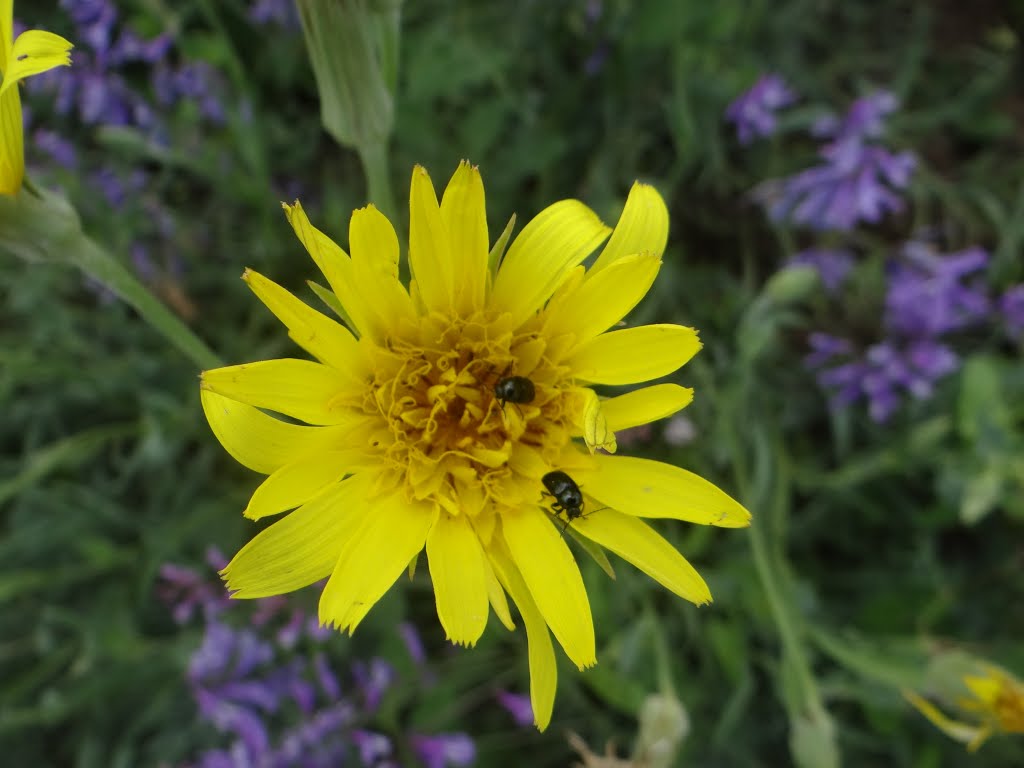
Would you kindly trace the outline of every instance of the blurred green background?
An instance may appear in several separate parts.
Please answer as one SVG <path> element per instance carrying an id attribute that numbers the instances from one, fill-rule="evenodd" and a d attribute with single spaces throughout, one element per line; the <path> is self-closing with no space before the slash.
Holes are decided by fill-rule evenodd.
<path id="1" fill-rule="evenodd" d="M 693 441 L 672 446 L 659 425 L 624 451 L 674 462 L 716 481 L 753 511 L 757 533 L 664 523 L 658 527 L 708 578 L 716 603 L 698 611 L 621 563 L 614 582 L 581 557 L 597 628 L 599 667 L 580 675 L 563 661 L 553 723 L 545 734 L 517 727 L 492 699 L 495 689 L 527 690 L 525 633 L 491 628 L 475 650 L 447 650 L 425 571 L 389 594 L 354 636 L 331 640 L 337 659 L 396 653 L 395 622 L 407 618 L 419 628 L 442 681 L 428 691 L 406 681 L 392 691 L 391 726 L 466 732 L 476 741 L 478 766 L 568 766 L 575 759 L 564 734 L 571 728 L 600 752 L 609 738 L 626 754 L 636 740 L 639 706 L 647 694 L 671 688 L 689 714 L 690 730 L 671 764 L 704 768 L 802 765 L 895 766 L 1024 766 L 1021 739 L 995 739 L 971 757 L 905 703 L 898 689 L 923 685 L 929 659 L 942 648 L 960 648 L 1024 673 L 1024 502 L 1024 373 L 1018 344 L 985 327 L 959 340 L 960 370 L 940 381 L 932 398 L 910 403 L 884 424 L 872 422 L 861 403 L 834 411 L 802 362 L 812 330 L 871 327 L 882 303 L 877 277 L 884 255 L 921 230 L 940 232 L 946 251 L 980 244 L 994 255 L 986 277 L 995 293 L 1024 280 L 1024 93 L 1021 89 L 1023 4 L 932 2 L 577 0 L 508 4 L 428 1 L 403 4 L 390 166 L 402 224 L 409 171 L 420 162 L 441 186 L 463 157 L 482 168 L 492 238 L 515 212 L 521 224 L 553 200 L 576 196 L 614 223 L 634 178 L 655 184 L 669 204 L 673 223 L 661 276 L 631 322 L 679 322 L 699 328 L 705 349 L 673 379 L 697 391 L 687 415 Z M 162 563 L 174 562 L 209 572 L 203 554 L 212 544 L 231 554 L 258 529 L 240 514 L 259 477 L 234 463 L 212 437 L 199 406 L 198 367 L 101 286 L 59 260 L 27 261 L 4 255 L 0 259 L 0 759 L 3 765 L 101 767 L 187 764 L 218 735 L 199 721 L 183 673 L 202 628 L 176 625 L 155 592 Z M 256 21 L 244 0 L 121 0 L 116 23 L 148 40 L 166 34 L 173 63 L 205 63 L 220 116 L 188 95 L 162 105 L 148 64 L 137 60 L 95 71 L 108 88 L 115 76 L 158 115 L 160 127 L 93 120 L 57 107 L 62 69 L 48 86 L 26 89 L 33 125 L 26 137 L 30 175 L 75 205 L 85 228 L 229 364 L 296 354 L 285 334 L 237 277 L 250 266 L 313 301 L 304 283 L 314 272 L 278 204 L 300 196 L 314 223 L 345 245 L 349 212 L 368 199 L 360 158 L 325 134 L 302 32 L 295 24 Z M 818 290 L 788 290 L 772 277 L 809 235 L 770 223 L 748 194 L 758 182 L 808 166 L 815 146 L 784 131 L 810 122 L 813 104 L 840 110 L 875 86 L 892 90 L 902 102 L 888 130 L 891 145 L 916 152 L 919 163 L 904 212 L 857 231 L 864 289 L 837 306 Z M 727 105 L 765 72 L 780 72 L 801 96 L 776 137 L 743 148 L 723 116 Z M 75 4 L 16 3 L 19 20 L 76 39 Z M 38 145 L 36 129 L 59 133 L 76 151 L 76 165 L 64 167 Z M 100 192 L 103 174 L 119 179 L 126 191 L 117 205 Z"/>

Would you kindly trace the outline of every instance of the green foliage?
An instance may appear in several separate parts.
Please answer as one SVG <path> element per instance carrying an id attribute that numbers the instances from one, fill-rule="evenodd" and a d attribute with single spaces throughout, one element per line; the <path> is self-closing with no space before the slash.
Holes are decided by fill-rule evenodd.
<path id="1" fill-rule="evenodd" d="M 647 696 L 672 693 L 692 724 L 675 764 L 691 766 L 904 766 L 914 768 L 965 765 L 965 753 L 906 706 L 897 690 L 921 683 L 933 648 L 958 643 L 1023 674 L 1024 595 L 1020 539 L 1024 513 L 1024 377 L 1019 344 L 994 332 L 972 338 L 960 371 L 884 425 L 873 424 L 858 406 L 834 413 L 801 363 L 808 331 L 870 328 L 881 310 L 882 252 L 922 228 L 941 231 L 951 247 L 982 243 L 995 254 L 988 278 L 996 292 L 1024 279 L 1024 162 L 1019 148 L 1021 5 L 934 3 L 765 2 L 680 3 L 675 0 L 501 4 L 429 0 L 404 6 L 390 163 L 399 201 L 415 161 L 441 184 L 464 156 L 482 166 L 493 242 L 514 213 L 520 225 L 556 198 L 579 197 L 613 222 L 634 178 L 655 183 L 671 206 L 672 230 L 661 276 L 631 321 L 681 322 L 699 328 L 705 349 L 677 378 L 698 393 L 687 412 L 698 438 L 687 446 L 669 445 L 661 432 L 633 449 L 698 471 L 740 498 L 755 515 L 750 532 L 657 526 L 708 578 L 716 603 L 698 610 L 666 594 L 626 564 L 613 562 L 615 580 L 573 543 L 592 600 L 601 664 L 582 675 L 563 664 L 553 726 L 544 734 L 516 729 L 492 699 L 496 688 L 526 689 L 526 636 L 492 625 L 477 649 L 449 651 L 436 620 L 425 568 L 372 612 L 351 643 L 338 638 L 339 657 L 399 656 L 394 624 L 408 618 L 420 628 L 443 674 L 429 691 L 410 674 L 385 707 L 393 726 L 468 732 L 477 740 L 480 766 L 566 766 L 573 760 L 563 732 L 575 729 L 597 752 L 607 739 L 629 749 Z M 197 396 L 198 342 L 181 353 L 138 313 L 56 262 L 13 258 L 0 256 L 0 395 L 0 746 L 6 765 L 93 767 L 182 764 L 217 737 L 198 726 L 182 673 L 198 634 L 175 626 L 153 592 L 159 567 L 167 561 L 202 566 L 208 545 L 232 552 L 257 529 L 239 514 L 257 478 L 228 459 L 205 426 Z M 236 276 L 249 265 L 317 304 L 313 270 L 277 203 L 300 194 L 315 223 L 344 245 L 348 214 L 368 198 L 359 159 L 322 133 L 315 83 L 299 31 L 250 25 L 242 3 L 131 1 L 122 11 L 144 35 L 174 29 L 184 54 L 220 66 L 227 80 L 226 121 L 210 127 L 187 102 L 166 112 L 170 141 L 160 143 L 132 128 L 96 128 L 62 119 L 35 93 L 28 100 L 94 164 L 149 171 L 147 186 L 113 213 L 81 173 L 59 169 L 28 147 L 38 178 L 65 191 L 90 237 L 128 273 L 132 244 L 145 243 L 157 268 L 139 278 L 220 357 L 232 363 L 297 353 Z M 909 211 L 859 235 L 865 256 L 842 308 L 829 307 L 803 273 L 775 274 L 803 235 L 773 230 L 745 196 L 755 182 L 806 166 L 814 150 L 770 140 L 742 150 L 721 117 L 727 104 L 764 71 L 781 71 L 806 98 L 781 124 L 782 133 L 810 124 L 816 103 L 844 104 L 874 85 L 895 89 L 905 105 L 893 122 L 896 142 L 922 156 Z M 995 739 L 974 758 L 979 766 L 1024 764 L 1021 741 Z M 170 234 L 156 226 L 153 205 L 171 216 Z M 68 20 L 53 11 L 48 28 L 67 34 Z"/>

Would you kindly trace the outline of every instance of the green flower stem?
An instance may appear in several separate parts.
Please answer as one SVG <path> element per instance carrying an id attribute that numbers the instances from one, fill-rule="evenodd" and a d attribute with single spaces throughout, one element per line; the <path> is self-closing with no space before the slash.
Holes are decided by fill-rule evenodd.
<path id="1" fill-rule="evenodd" d="M 221 367 L 223 363 L 213 351 L 200 339 L 164 304 L 155 297 L 137 278 L 108 252 L 83 233 L 73 242 L 68 244 L 67 258 L 84 272 L 100 282 L 137 311 L 149 325 L 202 369 Z"/>
<path id="2" fill-rule="evenodd" d="M 372 203 L 391 221 L 396 221 L 398 212 L 392 187 L 389 170 L 387 144 L 386 140 L 379 142 L 369 142 L 359 145 L 357 149 L 367 179 L 368 191 L 368 200 Z"/>
<path id="3" fill-rule="evenodd" d="M 771 514 L 754 519 L 748 533 L 754 565 L 760 581 L 785 654 L 796 682 L 802 709 L 813 717 L 825 711 L 801 637 L 801 625 L 784 597 L 786 579 L 783 569 L 772 559 L 769 543 L 769 535 L 784 528 L 786 495 L 784 486 L 776 479 L 771 500 L 764 498 L 768 494 L 755 494 L 753 481 L 738 430 L 734 428 L 728 433 L 734 464 L 734 473 L 741 498 L 749 501 L 756 510 L 760 507 L 752 503 L 755 499 L 764 499 Z"/>
<path id="4" fill-rule="evenodd" d="M 202 369 L 219 367 L 224 363 L 173 312 L 160 301 L 123 265 L 82 231 L 76 212 L 64 198 L 28 184 L 16 197 L 0 196 L 0 247 L 30 262 L 62 263 L 74 266 L 98 281 L 139 312 L 143 319 Z"/>

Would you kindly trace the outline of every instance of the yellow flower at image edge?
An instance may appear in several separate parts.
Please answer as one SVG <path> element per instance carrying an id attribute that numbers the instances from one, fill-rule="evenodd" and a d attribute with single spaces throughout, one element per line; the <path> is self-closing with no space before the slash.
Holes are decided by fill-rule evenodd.
<path id="1" fill-rule="evenodd" d="M 46 31 L 32 30 L 22 32 L 17 39 L 13 39 L 13 0 L 0 0 L 0 72 L 2 76 L 0 83 L 0 194 L 15 195 L 21 187 L 24 174 L 23 124 L 20 100 L 17 84 L 20 80 L 56 67 L 70 64 L 71 43 L 58 35 Z"/>
<path id="2" fill-rule="evenodd" d="M 214 369 L 201 375 L 203 408 L 216 436 L 237 461 L 269 477 L 256 489 L 244 514 L 255 520 L 294 509 L 243 547 L 223 572 L 236 597 L 255 598 L 290 592 L 330 576 L 319 603 L 320 621 L 351 632 L 425 547 L 440 622 L 451 642 L 473 646 L 483 633 L 491 608 L 507 629 L 515 628 L 506 597 L 515 603 L 528 633 L 532 707 L 538 728 L 549 722 L 557 683 L 551 633 L 579 669 L 596 664 L 594 626 L 581 574 L 563 535 L 563 528 L 622 557 L 683 598 L 700 605 L 712 599 L 704 580 L 679 552 L 640 518 L 669 518 L 725 527 L 748 526 L 750 513 L 718 488 L 690 472 L 656 461 L 595 453 L 596 446 L 615 451 L 614 432 L 667 417 L 690 403 L 693 390 L 662 383 L 601 400 L 590 385 L 629 385 L 663 377 L 686 363 L 701 347 L 694 329 L 670 324 L 610 330 L 646 295 L 658 272 L 667 237 L 668 214 L 660 195 L 650 186 L 635 184 L 614 232 L 578 200 L 559 201 L 538 214 L 503 252 L 508 231 L 491 251 L 482 179 L 476 167 L 461 163 L 439 201 L 425 169 L 414 169 L 410 193 L 409 290 L 399 280 L 399 243 L 392 224 L 371 205 L 352 213 L 349 230 L 350 255 L 310 223 L 299 203 L 284 206 L 289 222 L 331 287 L 311 287 L 344 321 L 344 325 L 313 309 L 274 282 L 248 269 L 242 279 L 288 329 L 290 337 L 316 360 L 281 359 Z M 581 262 L 609 239 L 588 270 Z M 262 408 L 305 424 L 276 419 Z"/>
<path id="3" fill-rule="evenodd" d="M 1008 672 L 992 664 L 984 664 L 980 674 L 963 676 L 962 681 L 970 696 L 961 698 L 956 705 L 972 723 L 956 720 L 946 715 L 933 704 L 912 691 L 903 690 L 904 697 L 933 724 L 950 737 L 965 744 L 969 751 L 975 751 L 990 737 L 999 733 L 1024 734 L 1024 684 Z"/>

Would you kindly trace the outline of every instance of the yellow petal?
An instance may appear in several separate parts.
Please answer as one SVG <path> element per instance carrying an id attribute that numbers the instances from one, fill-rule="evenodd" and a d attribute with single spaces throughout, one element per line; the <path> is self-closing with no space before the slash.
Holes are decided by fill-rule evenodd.
<path id="1" fill-rule="evenodd" d="M 945 715 L 932 704 L 912 691 L 902 690 L 903 697 L 931 722 L 944 733 L 956 740 L 965 743 L 973 743 L 982 733 L 982 729 L 950 718 Z"/>
<path id="2" fill-rule="evenodd" d="M 455 280 L 449 239 L 429 174 L 423 167 L 417 165 L 413 171 L 410 194 L 410 215 L 409 260 L 412 276 L 416 281 L 420 297 L 427 309 L 447 313 L 453 306 Z"/>
<path id="3" fill-rule="evenodd" d="M 572 522 L 573 528 L 578 532 L 628 561 L 675 594 L 698 605 L 711 602 L 710 590 L 700 575 L 686 559 L 666 540 L 645 523 L 637 518 L 608 509 L 586 514 Z"/>
<path id="4" fill-rule="evenodd" d="M 594 665 L 596 661 L 594 632 L 588 597 L 577 565 L 559 532 L 545 513 L 538 508 L 529 506 L 513 514 L 506 514 L 502 519 L 504 536 L 513 559 L 542 615 L 570 659 L 581 669 Z"/>
<path id="5" fill-rule="evenodd" d="M 489 558 L 485 557 L 484 561 L 487 578 L 488 600 L 497 617 L 508 630 L 513 631 L 515 626 L 510 613 L 504 590 L 497 578 Z"/>
<path id="6" fill-rule="evenodd" d="M 58 67 L 70 65 L 71 61 L 69 52 L 74 46 L 61 36 L 46 31 L 36 30 L 28 30 L 19 35 L 14 42 L 3 73 L 3 80 L 0 86 L 0 95 L 24 78 Z"/>
<path id="7" fill-rule="evenodd" d="M 530 678 L 530 694 L 535 726 L 543 732 L 550 723 L 557 686 L 557 665 L 548 627 L 525 582 L 509 556 L 501 547 L 495 546 L 488 551 L 497 576 L 519 610 L 527 631 Z"/>
<path id="8" fill-rule="evenodd" d="M 250 269 L 246 269 L 242 278 L 258 297 L 288 329 L 290 337 L 300 346 L 320 361 L 350 375 L 353 380 L 362 380 L 364 366 L 358 343 L 351 333 L 338 323 L 307 305 L 277 283 Z"/>
<path id="9" fill-rule="evenodd" d="M 660 257 L 651 253 L 639 253 L 624 257 L 596 275 L 590 269 L 585 280 L 558 300 L 550 302 L 546 310 L 545 333 L 551 335 L 574 334 L 578 343 L 583 343 L 614 326 L 634 308 L 647 293 L 658 273 L 661 263 Z"/>
<path id="10" fill-rule="evenodd" d="M 483 550 L 475 533 L 464 515 L 454 516 L 441 512 L 427 536 L 426 549 L 439 620 L 449 640 L 456 644 L 475 645 L 485 629 L 488 616 L 488 589 Z"/>
<path id="11" fill-rule="evenodd" d="M 577 379 L 593 383 L 619 385 L 638 383 L 661 377 L 675 371 L 689 360 L 702 346 L 694 329 L 678 325 L 654 324 L 605 333 L 576 349 L 567 362 Z"/>
<path id="12" fill-rule="evenodd" d="M 378 497 L 367 503 L 362 524 L 348 539 L 319 602 L 319 616 L 322 624 L 332 624 L 341 630 L 353 631 L 374 605 L 405 570 L 411 560 L 423 549 L 431 520 L 431 506 L 427 504 L 410 505 L 400 493 L 386 497 Z"/>
<path id="13" fill-rule="evenodd" d="M 972 693 L 977 700 L 991 709 L 995 703 L 999 698 L 1004 686 L 1001 680 L 996 675 L 988 676 L 965 675 L 963 679 L 964 684 Z"/>
<path id="14" fill-rule="evenodd" d="M 282 203 L 288 220 L 297 236 L 324 275 L 345 311 L 355 325 L 353 331 L 376 338 L 379 330 L 375 325 L 371 308 L 367 304 L 363 288 L 356 283 L 353 277 L 353 267 L 348 254 L 330 238 L 311 224 L 300 203 L 296 200 L 293 206 Z"/>
<path id="15" fill-rule="evenodd" d="M 290 592 L 309 585 L 329 575 L 336 564 L 340 553 L 354 529 L 367 513 L 366 500 L 369 482 L 362 478 L 350 478 L 289 514 L 261 532 L 238 552 L 222 573 L 226 580 L 228 589 L 236 592 L 237 598 L 260 598 Z"/>
<path id="16" fill-rule="evenodd" d="M 13 45 L 13 0 L 0 0 L 0 71 L 6 71 L 9 55 Z"/>
<path id="17" fill-rule="evenodd" d="M 398 264 L 400 255 L 398 238 L 390 221 L 371 203 L 364 208 L 353 211 L 350 221 L 349 234 L 349 244 L 353 261 L 365 261 L 373 265 L 382 272 L 396 278 L 398 277 Z"/>
<path id="18" fill-rule="evenodd" d="M 668 235 L 669 216 L 664 202 L 657 190 L 648 185 L 635 182 L 629 194 L 622 213 L 608 243 L 591 268 L 591 272 L 602 270 L 616 262 L 620 258 L 640 252 L 649 252 L 659 257 L 663 254 Z"/>
<path id="19" fill-rule="evenodd" d="M 0 95 L 0 194 L 15 195 L 21 187 L 24 173 L 23 127 L 19 93 L 17 88 L 12 88 Z"/>
<path id="20" fill-rule="evenodd" d="M 256 489 L 244 513 L 249 519 L 258 519 L 292 509 L 305 503 L 358 468 L 365 465 L 365 455 L 360 451 L 353 449 L 340 449 L 311 454 L 278 469 L 272 474 Z"/>
<path id="21" fill-rule="evenodd" d="M 484 188 L 479 169 L 463 160 L 446 187 L 440 206 L 441 217 L 448 235 L 453 274 L 456 282 L 455 294 L 457 306 L 464 317 L 483 307 L 487 276 L 489 245 Z"/>
<path id="22" fill-rule="evenodd" d="M 308 361 L 292 359 L 279 359 L 225 367 L 202 372 L 201 387 L 246 404 L 267 409 L 313 424 L 338 424 L 348 417 L 345 408 L 337 402 L 337 397 L 347 391 L 345 376 L 331 367 Z"/>
<path id="23" fill-rule="evenodd" d="M 363 292 L 363 302 L 377 338 L 386 335 L 386 329 L 414 317 L 413 305 L 408 293 L 398 278 L 399 246 L 397 236 L 389 220 L 371 204 L 365 208 L 354 211 L 351 218 L 349 233 L 352 256 L 352 280 Z"/>
<path id="24" fill-rule="evenodd" d="M 318 427 L 292 424 L 273 417 L 253 407 L 225 397 L 209 389 L 201 389 L 202 407 L 214 434 L 231 456 L 243 465 L 263 474 L 270 474 L 304 455 L 344 443 L 352 428 L 348 421 L 331 427 Z"/>
<path id="25" fill-rule="evenodd" d="M 604 225 L 593 211 L 577 200 L 562 200 L 551 205 L 529 222 L 510 247 L 502 262 L 494 281 L 492 304 L 497 311 L 510 313 L 510 326 L 515 328 L 541 308 L 571 269 L 582 262 L 608 235 L 611 230 Z"/>
<path id="26" fill-rule="evenodd" d="M 747 527 L 750 523 L 750 513 L 724 492 L 708 481 L 683 469 L 657 461 L 632 457 L 596 454 L 590 468 L 573 469 L 573 477 L 586 493 L 615 510 L 638 517 L 657 518 L 668 518 L 721 527 Z"/>
<path id="27" fill-rule="evenodd" d="M 693 398 L 693 389 L 667 383 L 642 388 L 629 393 L 602 401 L 602 406 L 609 428 L 616 431 L 649 423 L 670 416 L 690 404 Z"/>
<path id="28" fill-rule="evenodd" d="M 583 414 L 583 436 L 588 449 L 593 453 L 596 448 L 601 448 L 613 454 L 617 449 L 617 444 L 614 432 L 610 430 L 602 406 L 602 402 L 594 391 L 590 389 L 585 389 L 585 402 Z"/>

